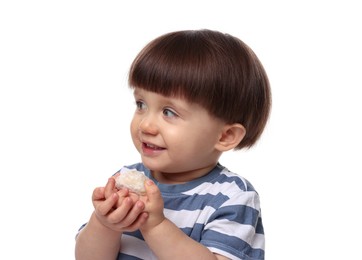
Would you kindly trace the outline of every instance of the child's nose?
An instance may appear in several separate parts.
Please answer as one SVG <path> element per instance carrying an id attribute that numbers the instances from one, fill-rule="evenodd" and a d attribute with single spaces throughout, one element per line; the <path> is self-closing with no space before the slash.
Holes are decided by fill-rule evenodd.
<path id="1" fill-rule="evenodd" d="M 158 133 L 158 129 L 156 121 L 157 120 L 153 117 L 155 116 L 147 115 L 141 121 L 139 125 L 139 129 L 142 133 L 146 134 L 155 135 Z"/>

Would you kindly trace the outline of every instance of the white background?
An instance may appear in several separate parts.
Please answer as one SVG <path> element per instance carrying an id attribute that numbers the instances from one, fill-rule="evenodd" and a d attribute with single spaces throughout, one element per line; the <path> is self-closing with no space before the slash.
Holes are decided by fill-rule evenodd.
<path id="1" fill-rule="evenodd" d="M 361 259 L 361 187 L 359 178 L 362 172 L 361 163 L 361 62 L 362 58 L 361 23 L 361 8 L 357 7 L 357 1 L 197 1 L 1 1 L 0 6 L 0 208 L 0 259 L 74 259 L 74 237 L 80 225 L 88 220 L 92 209 L 90 197 L 94 187 L 104 185 L 108 177 L 125 164 L 138 162 L 139 158 L 132 144 L 129 133 L 129 123 L 134 107 L 131 93 L 127 86 L 128 69 L 134 57 L 147 42 L 164 33 L 175 30 L 208 28 L 228 33 L 240 38 L 256 52 L 268 72 L 273 92 L 273 108 L 270 120 L 264 135 L 257 146 L 247 151 L 225 153 L 220 162 L 249 179 L 260 193 L 266 236 L 267 260 L 332 259 Z"/>

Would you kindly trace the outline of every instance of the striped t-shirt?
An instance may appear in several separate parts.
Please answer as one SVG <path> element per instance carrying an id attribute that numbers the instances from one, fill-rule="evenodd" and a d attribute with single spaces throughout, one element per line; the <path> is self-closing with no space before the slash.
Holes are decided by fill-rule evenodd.
<path id="1" fill-rule="evenodd" d="M 227 257 L 231 259 L 264 259 L 264 234 L 261 217 L 259 198 L 258 194 L 250 183 L 239 175 L 231 172 L 219 164 L 208 174 L 189 183 L 173 185 L 159 183 L 151 176 L 150 171 L 142 164 L 140 163 L 126 167 L 142 171 L 150 178 L 154 181 L 161 191 L 164 202 L 164 216 L 174 223 L 187 235 L 203 245 L 213 252 Z M 121 238 L 122 242 L 121 251 L 118 256 L 118 259 L 157 259 L 144 241 L 140 232 L 136 232 L 124 233 Z"/>

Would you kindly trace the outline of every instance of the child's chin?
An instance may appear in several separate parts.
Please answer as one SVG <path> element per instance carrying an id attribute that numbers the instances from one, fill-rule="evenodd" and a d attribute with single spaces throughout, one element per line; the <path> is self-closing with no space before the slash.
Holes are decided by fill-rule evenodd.
<path id="1" fill-rule="evenodd" d="M 153 160 L 151 160 L 148 158 L 142 158 L 142 162 L 146 168 L 147 168 L 152 171 L 160 172 L 164 172 L 165 170 L 163 166 L 158 163 Z"/>

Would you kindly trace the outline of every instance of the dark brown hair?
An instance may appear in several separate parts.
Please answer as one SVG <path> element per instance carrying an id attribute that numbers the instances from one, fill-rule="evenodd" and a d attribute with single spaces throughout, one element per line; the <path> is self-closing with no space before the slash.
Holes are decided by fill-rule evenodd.
<path id="1" fill-rule="evenodd" d="M 236 37 L 216 31 L 206 30 L 189 30 L 168 33 L 155 39 L 143 48 L 132 64 L 129 75 L 129 84 L 131 88 L 140 88 L 167 96 L 171 96 L 183 98 L 190 102 L 199 104 L 209 111 L 209 113 L 229 124 L 236 123 L 242 124 L 246 130 L 246 134 L 244 138 L 235 149 L 250 147 L 257 141 L 263 131 L 269 116 L 271 104 L 271 93 L 267 75 L 261 63 L 255 54 L 246 44 Z"/>

